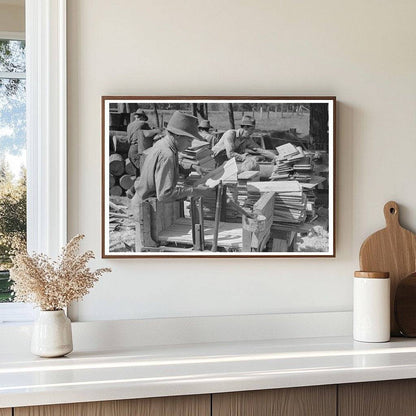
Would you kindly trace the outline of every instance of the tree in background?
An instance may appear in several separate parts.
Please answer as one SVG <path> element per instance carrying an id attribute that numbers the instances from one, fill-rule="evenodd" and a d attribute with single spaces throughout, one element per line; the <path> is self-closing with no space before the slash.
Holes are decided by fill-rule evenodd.
<path id="1" fill-rule="evenodd" d="M 0 256 L 0 269 L 8 269 L 11 265 L 10 257 L 12 256 L 14 250 L 26 242 L 26 172 L 23 167 L 20 178 L 14 183 L 13 176 L 10 171 L 8 164 L 3 159 L 0 163 Z"/>
<path id="2" fill-rule="evenodd" d="M 0 40 L 0 71 L 4 77 L 0 79 L 0 206 L 0 302 L 9 302 L 13 297 L 10 287 L 9 274 L 8 270 L 11 266 L 11 257 L 15 249 L 26 242 L 26 172 L 22 169 L 19 179 L 15 179 L 7 163 L 7 158 L 22 155 L 26 144 L 26 111 L 25 50 L 25 41 Z"/>
<path id="3" fill-rule="evenodd" d="M 1 78 L 0 83 L 0 153 L 2 156 L 4 150 L 12 154 L 17 154 L 24 148 L 26 139 L 26 80 L 17 78 Z M 25 41 L 20 41 L 0 40 L 0 72 L 9 73 L 25 73 Z"/>
<path id="4" fill-rule="evenodd" d="M 328 123 L 328 104 L 324 103 L 315 103 L 310 106 L 310 134 L 312 141 L 312 145 L 314 150 L 321 150 L 328 151 L 329 136 Z"/>
<path id="5" fill-rule="evenodd" d="M 26 172 L 23 167 L 18 181 L 14 181 L 7 162 L 4 159 L 0 161 L 0 302 L 9 302 L 13 298 L 11 293 L 8 269 L 12 266 L 11 261 L 11 257 L 16 249 L 26 244 Z"/>

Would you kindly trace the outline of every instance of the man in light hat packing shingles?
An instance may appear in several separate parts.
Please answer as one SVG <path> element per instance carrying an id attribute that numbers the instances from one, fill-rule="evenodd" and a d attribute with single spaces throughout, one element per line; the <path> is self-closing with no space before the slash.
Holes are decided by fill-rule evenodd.
<path id="1" fill-rule="evenodd" d="M 178 152 L 181 152 L 190 147 L 193 139 L 202 139 L 198 132 L 198 119 L 188 114 L 183 113 L 175 110 L 166 128 L 166 135 L 156 143 L 149 151 L 144 162 L 141 175 L 136 181 L 134 185 L 135 189 L 135 195 L 132 202 L 133 206 L 140 202 L 152 197 L 156 197 L 159 201 L 172 201 L 181 199 L 190 196 L 203 195 L 209 188 L 203 185 L 199 185 L 196 187 L 190 187 L 178 188 L 177 185 L 179 174 L 179 169 Z"/>
<path id="2" fill-rule="evenodd" d="M 242 162 L 249 156 L 245 149 L 250 149 L 254 152 L 262 155 L 270 159 L 274 159 L 278 156 L 271 152 L 260 148 L 258 144 L 253 140 L 251 136 L 254 132 L 255 126 L 255 120 L 250 116 L 244 116 L 241 121 L 241 128 L 236 130 L 232 129 L 226 131 L 216 145 L 212 149 L 217 166 L 221 165 L 226 161 L 234 157 L 237 162 Z"/>
<path id="3" fill-rule="evenodd" d="M 208 142 L 210 144 L 210 148 L 212 148 L 215 144 L 216 137 L 213 135 L 209 133 L 210 129 L 212 128 L 209 120 L 203 120 L 205 119 L 201 120 L 198 126 L 199 133 L 202 137 L 204 141 Z"/>

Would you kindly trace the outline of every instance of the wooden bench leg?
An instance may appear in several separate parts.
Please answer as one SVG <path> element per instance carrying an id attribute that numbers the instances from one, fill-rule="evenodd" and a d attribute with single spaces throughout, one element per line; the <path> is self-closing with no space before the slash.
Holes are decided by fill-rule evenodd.
<path id="1" fill-rule="evenodd" d="M 151 207 L 148 201 L 144 201 L 139 204 L 138 209 L 138 216 L 136 221 L 136 225 L 135 244 L 136 244 L 135 251 L 140 252 L 145 251 L 146 247 L 156 247 L 159 245 L 152 239 L 151 226 L 151 220 L 152 222 L 151 213 Z"/>

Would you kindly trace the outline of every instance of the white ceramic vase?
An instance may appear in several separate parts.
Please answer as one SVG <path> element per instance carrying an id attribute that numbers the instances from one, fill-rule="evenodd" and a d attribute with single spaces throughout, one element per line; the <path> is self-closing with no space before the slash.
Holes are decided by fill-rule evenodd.
<path id="1" fill-rule="evenodd" d="M 39 318 L 35 321 L 33 329 L 31 348 L 31 352 L 36 355 L 49 358 L 54 357 L 60 357 L 69 353 L 73 350 L 71 322 L 62 309 L 57 311 L 40 311 Z"/>

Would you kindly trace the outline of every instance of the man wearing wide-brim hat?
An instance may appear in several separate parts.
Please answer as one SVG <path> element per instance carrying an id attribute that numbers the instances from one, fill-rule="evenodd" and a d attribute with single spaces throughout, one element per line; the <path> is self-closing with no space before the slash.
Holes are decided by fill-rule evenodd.
<path id="1" fill-rule="evenodd" d="M 238 129 L 231 129 L 225 132 L 219 141 L 212 149 L 217 166 L 222 165 L 227 160 L 234 158 L 239 162 L 243 162 L 247 158 L 248 154 L 245 150 L 250 149 L 255 154 L 261 154 L 270 159 L 274 159 L 276 155 L 269 151 L 260 148 L 258 144 L 251 137 L 255 129 L 255 119 L 250 116 L 244 116 L 241 121 L 240 128 Z"/>
<path id="2" fill-rule="evenodd" d="M 142 156 L 145 150 L 149 148 L 153 145 L 153 140 L 156 135 L 162 131 L 158 128 L 152 129 L 147 122 L 149 118 L 143 110 L 138 108 L 134 114 L 135 119 L 127 127 L 127 138 L 130 144 L 128 155 L 129 159 L 134 166 L 138 169 L 141 167 Z"/>
<path id="3" fill-rule="evenodd" d="M 209 189 L 205 186 L 177 188 L 177 184 L 179 175 L 179 166 L 178 153 L 183 151 L 191 145 L 193 139 L 202 139 L 197 130 L 198 119 L 190 115 L 175 110 L 166 128 L 166 135 L 153 146 L 146 156 L 143 166 L 141 176 L 135 181 L 135 196 L 132 204 L 154 197 L 161 201 L 172 201 L 181 199 L 193 195 L 201 195 Z"/>
<path id="4" fill-rule="evenodd" d="M 211 148 L 215 145 L 216 137 L 213 135 L 209 133 L 212 127 L 209 120 L 206 120 L 202 119 L 199 124 L 198 127 L 199 133 L 203 139 L 205 141 L 209 143 Z"/>

